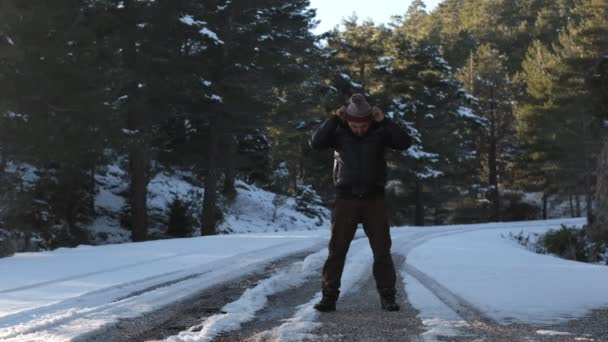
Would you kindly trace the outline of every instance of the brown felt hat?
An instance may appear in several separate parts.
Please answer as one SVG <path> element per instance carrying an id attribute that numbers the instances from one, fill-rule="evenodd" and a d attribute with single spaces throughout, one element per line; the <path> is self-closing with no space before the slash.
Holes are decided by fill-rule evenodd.
<path id="1" fill-rule="evenodd" d="M 346 119 L 349 121 L 360 122 L 364 122 L 372 120 L 372 107 L 368 103 L 363 95 L 359 93 L 356 94 L 352 95 L 349 101 L 349 104 L 346 109 Z"/>

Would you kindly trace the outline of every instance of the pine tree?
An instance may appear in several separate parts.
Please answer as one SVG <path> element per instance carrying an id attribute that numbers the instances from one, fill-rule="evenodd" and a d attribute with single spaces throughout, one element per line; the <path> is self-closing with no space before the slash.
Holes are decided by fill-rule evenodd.
<path id="1" fill-rule="evenodd" d="M 411 40 L 418 41 L 428 39 L 431 34 L 429 27 L 431 23 L 428 19 L 428 15 L 426 11 L 426 6 L 422 0 L 413 0 L 410 4 L 404 16 L 404 22 L 400 26 L 399 31 Z"/>
<path id="2" fill-rule="evenodd" d="M 270 92 L 266 93 L 264 102 L 269 104 L 267 114 L 262 120 L 268 129 L 267 133 L 274 143 L 272 158 L 276 165 L 284 161 L 289 172 L 290 181 L 287 189 L 281 189 L 283 193 L 289 192 L 294 193 L 299 180 L 305 177 L 304 159 L 307 146 L 307 134 L 301 129 L 301 123 L 307 120 L 313 109 L 317 107 L 318 93 L 323 81 L 320 72 L 320 50 L 313 44 L 318 40 L 310 32 L 313 22 L 314 11 L 308 9 L 308 1 L 297 1 L 280 7 L 281 11 L 271 9 L 271 16 L 265 29 L 269 34 L 262 37 L 259 62 L 265 69 L 264 79 L 268 82 Z"/>
<path id="3" fill-rule="evenodd" d="M 570 38 L 560 40 L 566 51 L 561 53 L 580 79 L 584 79 L 587 91 L 582 94 L 587 101 L 582 109 L 593 116 L 586 118 L 590 133 L 584 141 L 588 143 L 591 156 L 587 159 L 585 183 L 590 192 L 594 191 L 597 207 L 593 212 L 589 195 L 587 213 L 589 224 L 586 232 L 588 236 L 595 240 L 608 240 L 608 215 L 606 211 L 608 200 L 608 189 L 606 181 L 606 164 L 608 160 L 608 142 L 606 131 L 606 120 L 608 116 L 607 84 L 608 72 L 608 0 L 589 0 L 577 3 L 574 13 L 582 19 L 575 26 L 571 24 L 565 34 Z M 593 167 L 597 168 L 597 179 L 595 183 L 595 190 L 591 189 Z M 596 157 L 598 166 L 594 166 L 590 159 Z M 565 42 L 571 42 L 576 44 L 577 50 Z"/>
<path id="4" fill-rule="evenodd" d="M 534 101 L 523 107 L 518 114 L 522 129 L 528 137 L 536 135 L 533 149 L 553 171 L 554 178 L 560 181 L 555 185 L 567 189 L 582 189 L 586 197 L 588 219 L 593 221 L 592 204 L 594 161 L 599 150 L 599 122 L 597 112 L 598 99 L 603 97 L 593 91 L 593 75 L 608 45 L 605 38 L 606 20 L 603 16 L 607 6 L 605 2 L 583 1 L 573 10 L 574 20 L 559 34 L 559 44 L 555 44 L 552 51 L 536 41 L 529 50 L 524 66 L 527 79 L 527 91 Z"/>
<path id="5" fill-rule="evenodd" d="M 306 56 L 312 47 L 314 41 L 309 30 L 313 22 L 314 11 L 308 9 L 308 1 L 298 1 L 287 4 L 279 1 L 263 2 L 229 1 L 216 8 L 218 21 L 217 34 L 221 41 L 215 60 L 209 60 L 212 66 L 209 81 L 217 87 L 217 94 L 222 100 L 214 105 L 222 115 L 213 114 L 208 117 L 212 129 L 209 147 L 209 162 L 219 162 L 215 165 L 208 164 L 205 187 L 206 191 L 203 208 L 203 224 L 204 234 L 213 234 L 215 230 L 215 210 L 216 194 L 215 187 L 218 177 L 217 168 L 221 165 L 235 165 L 231 162 L 222 163 L 217 154 L 219 141 L 224 140 L 240 130 L 263 127 L 265 122 L 262 117 L 277 104 L 277 96 L 289 85 L 302 79 L 308 68 Z M 224 179 L 234 179 L 230 176 Z"/>
<path id="6" fill-rule="evenodd" d="M 103 145 L 102 129 L 105 121 L 99 114 L 103 111 L 101 102 L 97 100 L 100 92 L 98 86 L 99 74 L 96 68 L 96 52 L 92 43 L 94 32 L 86 23 L 86 11 L 81 10 L 80 2 L 62 1 L 51 4 L 41 1 L 34 1 L 26 3 L 4 4 L 19 14 L 8 19 L 4 24 L 13 46 L 19 51 L 18 57 L 6 64 L 8 83 L 13 89 L 7 93 L 12 97 L 7 105 L 5 115 L 27 118 L 16 137 L 28 137 L 13 142 L 13 146 L 19 150 L 20 155 L 15 158 L 16 162 L 29 162 L 41 172 L 40 184 L 36 184 L 38 200 L 47 202 L 48 215 L 51 221 L 60 222 L 54 229 L 68 239 L 70 245 L 89 241 L 83 226 L 92 218 L 94 181 L 91 176 Z"/>
<path id="7" fill-rule="evenodd" d="M 337 66 L 343 66 L 346 72 L 339 75 L 346 83 L 347 88 L 353 89 L 357 92 L 366 92 L 373 91 L 382 84 L 374 84 L 371 74 L 377 58 L 382 55 L 383 47 L 383 43 L 389 35 L 389 30 L 383 26 L 376 26 L 373 21 L 365 20 L 360 26 L 357 22 L 358 18 L 354 15 L 342 21 L 345 27 L 345 31 L 339 31 L 335 30 L 328 36 L 328 47 L 329 51 L 336 51 L 333 58 Z M 346 94 L 346 100 L 350 94 Z"/>
<path id="8" fill-rule="evenodd" d="M 514 146 L 512 138 L 514 133 L 513 128 L 514 119 L 512 113 L 513 89 L 506 63 L 506 56 L 489 45 L 482 45 L 475 54 L 473 63 L 462 68 L 458 77 L 464 82 L 472 79 L 473 83 L 468 85 L 474 90 L 473 94 L 479 101 L 481 112 L 488 123 L 483 134 L 478 141 L 478 149 L 484 161 L 484 168 L 489 188 L 488 196 L 493 206 L 492 220 L 499 220 L 500 211 L 499 184 L 506 176 L 507 163 L 512 159 Z"/>
<path id="9" fill-rule="evenodd" d="M 477 107 L 477 100 L 465 91 L 460 82 L 457 81 L 451 67 L 443 58 L 436 47 L 410 42 L 396 31 L 386 55 L 378 59 L 377 69 L 385 88 L 378 95 L 384 101 L 384 106 L 392 117 L 407 126 L 415 144 L 407 151 L 402 153 L 407 161 L 396 172 L 410 174 L 403 176 L 406 184 L 414 182 L 415 225 L 425 225 L 425 205 L 435 209 L 435 222 L 443 222 L 446 218 L 442 212 L 449 201 L 460 196 L 470 184 L 475 182 L 475 166 L 477 159 L 474 138 L 477 130 L 485 125 L 485 120 L 475 114 Z M 424 187 L 434 190 L 434 196 L 425 196 Z M 447 196 L 438 196 L 439 192 Z"/>
<path id="10" fill-rule="evenodd" d="M 167 217 L 167 234 L 176 237 L 190 237 L 192 234 L 193 224 L 194 226 L 193 214 L 191 210 L 192 203 L 179 197 L 176 193 L 174 195 L 171 201 L 167 203 L 167 208 L 164 213 Z"/>

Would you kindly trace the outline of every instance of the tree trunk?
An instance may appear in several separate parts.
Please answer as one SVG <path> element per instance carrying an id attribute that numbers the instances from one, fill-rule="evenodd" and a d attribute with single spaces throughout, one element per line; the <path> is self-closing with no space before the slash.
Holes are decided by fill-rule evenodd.
<path id="1" fill-rule="evenodd" d="M 415 199 L 416 208 L 415 211 L 415 226 L 424 226 L 424 210 L 422 194 L 422 185 L 419 179 L 416 180 Z"/>
<path id="2" fill-rule="evenodd" d="M 602 151 L 598 157 L 597 174 L 597 179 L 595 197 L 597 204 L 597 208 L 594 221 L 590 226 L 586 234 L 593 240 L 608 241 L 608 138 L 604 140 Z"/>
<path id="3" fill-rule="evenodd" d="M 0 176 L 4 175 L 8 161 L 8 139 L 4 137 L 4 135 L 0 137 Z"/>
<path id="4" fill-rule="evenodd" d="M 472 49 L 470 52 L 470 56 L 469 60 L 470 66 L 469 64 L 470 70 L 469 80 L 470 86 L 469 84 L 470 93 L 473 94 L 475 93 L 475 81 L 474 83 L 475 76 L 474 78 L 475 75 L 474 70 L 475 72 L 474 63 L 474 53 Z"/>
<path id="5" fill-rule="evenodd" d="M 542 202 L 543 207 L 542 212 L 542 214 L 543 220 L 547 220 L 547 216 L 548 216 L 547 212 L 548 196 L 546 193 L 543 193 Z"/>
<path id="6" fill-rule="evenodd" d="M 298 178 L 297 171 L 297 165 L 295 165 L 295 161 L 294 163 L 288 163 L 289 181 L 289 190 L 293 193 L 297 193 L 298 187 L 297 182 Z"/>
<path id="7" fill-rule="evenodd" d="M 226 160 L 224 176 L 224 180 L 223 191 L 224 195 L 228 197 L 233 197 L 236 193 L 235 185 L 236 167 L 237 142 L 232 135 L 225 135 L 225 143 L 227 147 Z"/>
<path id="8" fill-rule="evenodd" d="M 441 213 L 442 215 L 441 209 L 437 207 L 435 207 L 434 210 L 434 220 L 433 224 L 435 225 L 439 225 L 443 224 L 442 218 Z"/>
<path id="9" fill-rule="evenodd" d="M 361 61 L 359 73 L 361 85 L 362 86 L 361 91 L 363 94 L 365 91 L 364 92 L 365 88 L 365 63 Z"/>
<path id="10" fill-rule="evenodd" d="M 494 93 L 492 88 L 492 91 L 490 101 L 490 127 L 488 160 L 489 174 L 489 183 L 491 188 L 490 197 L 490 201 L 492 202 L 493 212 L 492 221 L 500 221 L 500 207 L 499 198 L 498 179 L 497 156 L 496 120 L 497 122 L 496 111 L 494 101 Z"/>
<path id="11" fill-rule="evenodd" d="M 132 146 L 129 156 L 130 196 L 131 216 L 131 225 L 133 236 L 133 241 L 144 241 L 147 237 L 147 207 L 146 203 L 147 197 L 147 179 L 146 175 L 147 167 L 147 162 L 144 148 L 139 146 Z"/>
<path id="12" fill-rule="evenodd" d="M 590 190 L 586 192 L 585 196 L 586 212 L 586 216 L 589 224 L 593 224 L 595 219 L 593 212 L 592 194 L 591 190 Z"/>
<path id="13" fill-rule="evenodd" d="M 76 192 L 75 187 L 76 189 L 75 181 L 76 175 L 69 172 L 61 176 L 65 177 L 62 191 L 64 192 L 64 215 L 63 219 L 65 220 L 64 229 L 67 236 L 66 237 L 68 241 L 63 241 L 63 243 L 68 243 L 69 246 L 73 247 L 77 245 L 77 238 L 75 233 L 76 229 L 76 222 L 75 217 L 76 207 L 74 199 Z"/>
<path id="14" fill-rule="evenodd" d="M 581 205 L 580 194 L 577 192 L 575 195 L 576 213 L 576 217 L 581 217 L 582 215 Z"/>
<path id="15" fill-rule="evenodd" d="M 66 204 L 65 217 L 66 223 L 67 233 L 69 240 L 69 245 L 74 247 L 80 244 L 86 244 L 87 242 L 84 237 L 84 233 L 77 224 L 76 219 L 77 204 L 75 202 L 71 197 L 75 195 L 73 193 L 68 195 L 69 197 Z"/>
<path id="16" fill-rule="evenodd" d="M 88 186 L 88 178 L 86 172 L 82 172 L 84 168 L 80 165 L 69 165 L 63 164 L 59 177 L 63 179 L 59 181 L 62 186 L 62 201 L 64 219 L 65 223 L 64 227 L 67 238 L 65 242 L 72 246 L 89 243 L 89 238 L 87 232 L 79 226 L 79 213 L 88 206 L 88 203 L 83 203 L 81 194 Z"/>
<path id="17" fill-rule="evenodd" d="M 6 167 L 7 161 L 5 155 L 4 150 L 2 146 L 0 146 L 0 176 L 4 175 L 4 174 Z"/>
<path id="18" fill-rule="evenodd" d="M 140 139 L 132 138 L 129 148 L 129 166 L 130 188 L 129 200 L 131 209 L 131 219 L 132 241 L 144 241 L 147 237 L 147 206 L 146 202 L 147 196 L 147 159 L 145 142 Z M 131 131 L 137 131 L 140 127 L 140 110 L 137 104 L 138 90 L 138 83 L 135 79 L 137 64 L 136 39 L 137 21 L 136 10 L 134 6 L 133 0 L 125 0 L 123 3 L 126 29 L 125 30 L 125 45 L 123 51 L 122 57 L 124 68 L 133 75 L 128 80 L 128 86 L 127 91 L 129 96 L 127 101 L 127 129 Z M 142 133 L 137 133 L 138 136 Z"/>
<path id="19" fill-rule="evenodd" d="M 204 183 L 205 187 L 203 203 L 203 209 L 201 227 L 201 235 L 216 235 L 216 213 L 217 191 L 217 161 L 218 149 L 217 147 L 219 138 L 217 130 L 212 122 L 208 135 L 209 139 L 208 146 L 208 157 L 207 170 Z"/>
<path id="20" fill-rule="evenodd" d="M 569 201 L 570 213 L 571 217 L 575 217 L 574 205 L 573 200 L 573 195 L 571 192 L 569 195 Z"/>
<path id="21" fill-rule="evenodd" d="M 593 225 L 595 218 L 593 212 L 593 200 L 592 179 L 591 181 L 592 173 L 589 158 L 587 158 L 587 166 L 585 170 L 585 190 L 586 212 L 587 219 L 589 225 Z"/>
<path id="22" fill-rule="evenodd" d="M 490 146 L 489 161 L 489 183 L 491 188 L 490 191 L 490 200 L 492 203 L 493 212 L 492 217 L 493 221 L 500 221 L 500 211 L 499 194 L 497 178 L 496 146 L 495 141 L 491 140 Z"/>
<path id="23" fill-rule="evenodd" d="M 96 181 L 95 177 L 96 171 L 96 162 L 92 162 L 90 167 L 89 174 L 89 189 L 92 194 L 93 194 L 90 199 L 89 202 L 89 212 L 93 215 L 95 215 L 95 199 Z"/>
<path id="24" fill-rule="evenodd" d="M 298 176 L 297 174 L 298 179 L 304 180 L 306 175 L 305 173 L 306 169 L 305 164 L 305 151 L 307 144 L 300 144 L 299 148 L 298 161 Z"/>

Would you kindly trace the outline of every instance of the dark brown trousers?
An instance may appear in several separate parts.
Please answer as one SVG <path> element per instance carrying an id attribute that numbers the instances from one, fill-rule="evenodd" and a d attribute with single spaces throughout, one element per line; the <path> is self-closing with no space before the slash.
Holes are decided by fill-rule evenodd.
<path id="1" fill-rule="evenodd" d="M 388 222 L 388 217 L 384 196 L 369 198 L 336 198 L 332 212 L 331 231 L 331 236 L 329 244 L 329 253 L 322 272 L 322 285 L 324 289 L 339 289 L 346 256 L 351 242 L 355 234 L 358 224 L 362 223 L 364 231 L 367 236 L 374 256 L 373 273 L 377 288 L 390 288 L 394 289 L 396 280 L 395 271 L 390 251 L 391 245 L 390 228 Z"/>

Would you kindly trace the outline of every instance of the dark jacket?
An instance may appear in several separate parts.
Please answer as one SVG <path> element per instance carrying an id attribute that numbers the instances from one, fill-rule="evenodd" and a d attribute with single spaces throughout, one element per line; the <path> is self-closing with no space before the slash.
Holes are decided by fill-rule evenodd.
<path id="1" fill-rule="evenodd" d="M 404 150 L 410 147 L 412 142 L 407 132 L 387 117 L 380 123 L 373 121 L 366 136 L 359 137 L 352 133 L 349 127 L 340 120 L 336 115 L 322 123 L 314 132 L 309 142 L 310 146 L 317 150 L 328 148 L 334 148 L 334 162 L 333 179 L 339 196 L 362 196 L 378 194 L 383 194 L 386 181 L 386 168 L 385 151 L 386 147 L 398 150 Z"/>

